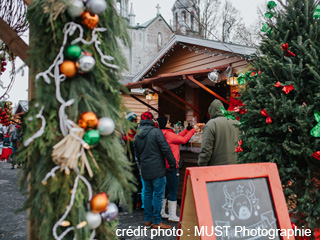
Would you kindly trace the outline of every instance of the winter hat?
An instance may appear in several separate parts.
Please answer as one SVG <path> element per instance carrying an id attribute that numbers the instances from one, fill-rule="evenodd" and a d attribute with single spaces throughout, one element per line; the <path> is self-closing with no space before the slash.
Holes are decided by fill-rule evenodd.
<path id="1" fill-rule="evenodd" d="M 161 117 L 157 118 L 158 124 L 159 122 L 159 127 L 160 129 L 164 129 L 168 121 L 168 118 L 164 116 L 159 116 Z"/>
<path id="2" fill-rule="evenodd" d="M 141 120 L 154 120 L 154 116 L 153 115 L 150 111 L 147 111 L 141 114 Z"/>
<path id="3" fill-rule="evenodd" d="M 137 115 L 133 112 L 129 111 L 126 112 L 127 116 L 126 114 L 126 119 L 131 122 L 135 119 L 137 119 Z"/>

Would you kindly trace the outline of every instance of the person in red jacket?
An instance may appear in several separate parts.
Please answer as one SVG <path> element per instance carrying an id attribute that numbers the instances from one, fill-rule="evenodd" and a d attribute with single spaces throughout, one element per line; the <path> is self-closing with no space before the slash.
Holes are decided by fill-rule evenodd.
<path id="1" fill-rule="evenodd" d="M 197 126 L 193 126 L 195 127 L 189 131 L 186 129 L 182 131 L 178 136 L 171 127 L 171 124 L 167 117 L 162 116 L 157 119 L 159 127 L 162 131 L 171 149 L 176 161 L 176 167 L 173 171 L 169 169 L 168 163 L 166 163 L 167 173 L 166 171 L 167 187 L 169 194 L 168 202 L 169 216 L 165 212 L 165 208 L 167 199 L 163 198 L 161 216 L 164 218 L 168 218 L 169 221 L 178 222 L 180 218 L 176 216 L 177 200 L 177 194 L 178 190 L 179 178 L 178 167 L 180 159 L 180 144 L 186 144 L 194 134 L 196 132 Z"/>

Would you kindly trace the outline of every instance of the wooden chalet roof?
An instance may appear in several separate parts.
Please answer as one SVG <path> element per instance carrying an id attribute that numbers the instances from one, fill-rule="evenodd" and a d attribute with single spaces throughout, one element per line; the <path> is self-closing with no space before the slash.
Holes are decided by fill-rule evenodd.
<path id="1" fill-rule="evenodd" d="M 133 82 L 137 82 L 147 78 L 156 78 L 162 76 L 163 74 L 180 75 L 186 72 L 198 72 L 203 70 L 204 72 L 208 73 L 207 69 L 216 69 L 226 65 L 232 67 L 234 72 L 247 65 L 246 57 L 256 52 L 255 48 L 209 40 L 202 39 L 178 35 L 175 35 L 169 42 L 145 67 L 134 77 Z M 128 84 L 125 86 L 133 86 L 132 84 Z"/>

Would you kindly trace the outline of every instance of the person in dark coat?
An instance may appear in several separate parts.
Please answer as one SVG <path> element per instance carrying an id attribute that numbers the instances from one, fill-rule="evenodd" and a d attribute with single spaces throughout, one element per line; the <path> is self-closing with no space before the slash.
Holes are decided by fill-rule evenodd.
<path id="1" fill-rule="evenodd" d="M 152 226 L 155 229 L 159 228 L 164 229 L 172 228 L 170 227 L 172 226 L 162 223 L 161 211 L 163 194 L 166 183 L 166 164 L 165 159 L 167 159 L 169 166 L 173 169 L 175 169 L 176 161 L 170 148 L 161 130 L 156 127 L 154 118 L 151 112 L 147 111 L 141 115 L 141 121 L 137 131 L 139 133 L 135 136 L 134 143 L 134 147 L 136 156 L 140 164 L 142 177 L 145 185 L 144 208 L 145 226 L 148 228 Z M 154 198 L 153 204 L 153 223 L 152 220 L 152 198 Z"/>
<path id="2" fill-rule="evenodd" d="M 198 166 L 208 166 L 221 165 L 236 164 L 236 158 L 235 151 L 240 132 L 236 125 L 239 125 L 239 122 L 235 120 L 229 119 L 223 116 L 221 108 L 223 105 L 221 101 L 216 98 L 211 104 L 208 111 L 210 115 L 210 119 L 204 127 L 201 146 L 201 150 L 198 159 Z"/>

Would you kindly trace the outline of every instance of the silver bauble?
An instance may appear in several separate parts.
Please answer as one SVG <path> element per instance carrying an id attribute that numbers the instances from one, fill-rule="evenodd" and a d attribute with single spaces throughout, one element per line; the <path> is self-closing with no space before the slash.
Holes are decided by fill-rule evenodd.
<path id="1" fill-rule="evenodd" d="M 106 10 L 107 6 L 107 4 L 105 0 L 89 0 L 86 4 L 86 6 L 89 12 L 91 12 L 93 14 L 98 14 L 98 15 L 102 13 Z"/>
<path id="2" fill-rule="evenodd" d="M 87 212 L 86 214 L 86 218 L 88 225 L 90 229 L 95 229 L 100 226 L 102 219 L 100 214 L 99 213 Z"/>
<path id="3" fill-rule="evenodd" d="M 69 5 L 68 6 L 67 10 L 69 15 L 73 18 L 80 17 L 84 10 L 84 5 L 82 0 L 71 0 Z"/>
<path id="4" fill-rule="evenodd" d="M 113 203 L 109 203 L 106 211 L 102 213 L 101 212 L 101 217 L 106 221 L 108 222 L 114 220 L 118 215 L 118 207 Z"/>
<path id="5" fill-rule="evenodd" d="M 79 68 L 80 72 L 81 72 L 85 73 L 90 71 L 95 65 L 95 60 L 92 56 L 88 55 L 82 55 L 77 61 L 77 67 Z"/>
<path id="6" fill-rule="evenodd" d="M 105 136 L 109 135 L 113 133 L 115 129 L 115 125 L 114 121 L 110 118 L 106 117 L 102 117 L 104 118 L 99 119 L 98 126 L 99 127 L 97 127 L 100 134 Z"/>
<path id="7" fill-rule="evenodd" d="M 215 71 L 208 73 L 208 77 L 210 81 L 211 80 L 213 83 L 217 83 L 220 82 L 218 74 L 216 71 Z"/>

